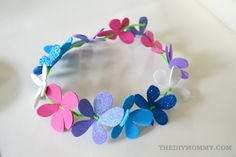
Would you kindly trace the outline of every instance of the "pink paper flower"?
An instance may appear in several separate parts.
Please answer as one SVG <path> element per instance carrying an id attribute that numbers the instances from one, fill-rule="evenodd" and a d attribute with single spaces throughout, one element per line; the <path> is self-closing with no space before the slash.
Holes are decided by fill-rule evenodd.
<path id="1" fill-rule="evenodd" d="M 62 94 L 61 89 L 58 85 L 54 84 L 50 84 L 47 88 L 46 90 L 46 94 L 48 98 L 52 100 L 55 103 L 49 104 L 44 104 L 37 109 L 37 114 L 42 117 L 48 117 L 52 115 L 51 124 L 54 129 L 59 132 L 63 132 L 65 128 L 68 129 L 70 129 L 74 121 L 74 119 L 71 109 L 77 106 L 78 104 L 78 97 L 74 92 L 70 91 L 66 92 L 62 98 Z"/>
<path id="2" fill-rule="evenodd" d="M 143 45 L 147 47 L 151 47 L 151 50 L 154 52 L 159 54 L 163 54 L 165 52 L 162 47 L 162 45 L 158 40 L 154 40 L 154 37 L 152 32 L 148 31 L 147 31 L 144 36 L 141 37 L 141 41 Z"/>
<path id="3" fill-rule="evenodd" d="M 128 18 L 124 18 L 122 21 L 122 22 L 118 19 L 114 19 L 110 21 L 109 25 L 111 29 L 112 30 L 106 30 L 98 33 L 97 36 L 100 37 L 111 35 L 112 36 L 108 38 L 114 40 L 117 38 L 118 35 L 121 40 L 122 41 L 127 44 L 129 44 L 133 43 L 134 39 L 134 34 L 132 32 L 128 31 L 124 31 L 124 28 L 129 25 L 129 20 Z"/>

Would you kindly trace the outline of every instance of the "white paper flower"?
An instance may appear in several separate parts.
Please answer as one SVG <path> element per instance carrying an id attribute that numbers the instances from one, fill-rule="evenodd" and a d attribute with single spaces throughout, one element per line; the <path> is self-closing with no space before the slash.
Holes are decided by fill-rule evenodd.
<path id="1" fill-rule="evenodd" d="M 183 101 L 189 98 L 190 94 L 190 91 L 178 85 L 181 79 L 181 75 L 182 76 L 181 72 L 179 68 L 173 66 L 170 70 L 170 68 L 165 69 L 161 69 L 154 72 L 153 76 L 154 80 L 161 89 L 169 93 L 169 92 L 174 94 L 179 99 L 177 100 Z"/>
<path id="2" fill-rule="evenodd" d="M 35 96 L 34 108 L 36 108 L 37 105 L 39 101 L 42 97 L 44 97 L 47 85 L 47 81 L 48 71 L 47 67 L 44 63 L 42 71 L 42 78 L 40 79 L 39 77 L 32 73 L 31 76 L 32 81 L 39 87 Z"/>

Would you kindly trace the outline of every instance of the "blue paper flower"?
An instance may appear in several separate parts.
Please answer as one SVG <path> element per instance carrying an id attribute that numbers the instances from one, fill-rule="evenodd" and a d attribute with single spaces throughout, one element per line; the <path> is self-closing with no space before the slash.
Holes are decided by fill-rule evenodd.
<path id="1" fill-rule="evenodd" d="M 125 125 L 125 130 L 126 136 L 127 138 L 132 139 L 138 137 L 140 133 L 140 131 L 137 125 L 142 126 L 150 126 L 153 120 L 153 113 L 146 109 L 138 109 L 131 112 L 130 110 L 133 106 L 135 101 L 135 96 L 131 95 L 132 96 L 128 96 L 124 101 L 122 106 L 125 112 L 123 119 L 120 124 L 116 126 L 111 129 L 110 135 L 112 139 L 116 139 L 121 133 Z"/>
<path id="2" fill-rule="evenodd" d="M 71 36 L 62 46 L 56 45 L 48 45 L 44 47 L 44 51 L 48 54 L 42 57 L 41 57 L 39 62 L 40 64 L 40 66 L 35 67 L 33 71 L 35 73 L 33 74 L 40 75 L 42 72 L 42 67 L 44 64 L 47 65 L 48 69 L 49 69 L 54 66 L 67 51 L 71 48 L 73 38 Z"/>
<path id="3" fill-rule="evenodd" d="M 163 125 L 167 124 L 168 120 L 168 116 L 167 115 L 163 110 L 168 110 L 172 108 L 176 105 L 176 102 L 177 100 L 175 96 L 171 94 L 164 96 L 159 99 L 158 98 L 160 95 L 160 90 L 156 86 L 152 85 L 148 88 L 147 93 L 147 102 L 144 97 L 139 94 L 136 94 L 135 97 L 135 104 L 141 108 L 150 110 L 152 112 L 155 119 L 158 124 Z"/>

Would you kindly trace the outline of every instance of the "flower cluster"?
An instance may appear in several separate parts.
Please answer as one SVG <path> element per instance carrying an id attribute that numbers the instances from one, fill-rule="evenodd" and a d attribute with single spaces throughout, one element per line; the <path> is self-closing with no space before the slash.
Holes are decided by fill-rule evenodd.
<path id="1" fill-rule="evenodd" d="M 50 102 L 44 104 L 37 108 L 37 114 L 42 117 L 47 117 L 52 116 L 51 120 L 51 124 L 54 129 L 59 132 L 63 132 L 68 129 L 76 138 L 82 135 L 93 125 L 92 135 L 94 142 L 98 144 L 101 144 L 105 142 L 107 138 L 107 134 L 106 127 L 110 127 L 110 137 L 114 139 L 118 138 L 125 127 L 125 133 L 127 138 L 132 139 L 138 137 L 140 133 L 140 126 L 144 127 L 153 126 L 155 121 L 162 126 L 168 123 L 168 117 L 165 111 L 171 109 L 176 105 L 177 99 L 175 95 L 175 87 L 180 80 L 189 78 L 189 74 L 185 70 L 189 65 L 187 60 L 183 58 L 173 58 L 173 52 L 172 45 L 163 46 L 159 40 L 155 39 L 153 33 L 146 29 L 148 22 L 147 17 L 141 17 L 138 24 L 130 24 L 129 18 L 111 20 L 109 24 L 110 30 L 102 29 L 94 36 L 90 38 L 82 34 L 76 34 L 71 37 L 61 46 L 56 44 L 44 46 L 44 50 L 47 54 L 40 58 L 39 62 L 39 66 L 35 67 L 31 76 L 32 80 L 39 88 L 35 98 L 35 108 L 42 97 L 43 98 Z M 141 44 L 149 49 L 154 53 L 160 55 L 167 65 L 167 69 L 154 71 L 154 81 L 162 88 L 163 94 L 158 87 L 151 85 L 147 90 L 146 95 L 146 99 L 140 94 L 129 95 L 123 102 L 121 107 L 112 107 L 113 101 L 112 95 L 106 92 L 101 92 L 96 95 L 93 105 L 86 99 L 79 99 L 76 93 L 69 91 L 62 96 L 62 90 L 58 85 L 54 84 L 47 85 L 47 78 L 52 68 L 70 49 L 97 42 L 102 42 L 108 40 L 114 40 L 118 38 L 125 44 L 132 44 L 136 38 L 140 39 Z M 132 110 L 135 103 L 138 109 Z M 73 42 L 73 37 L 77 40 Z M 184 94 L 187 95 L 185 90 Z"/>
<path id="2" fill-rule="evenodd" d="M 175 106 L 177 101 L 175 96 L 171 94 L 164 96 L 162 96 L 159 100 L 160 92 L 156 86 L 152 85 L 148 88 L 147 93 L 147 101 L 140 94 L 132 95 L 128 96 L 124 101 L 121 107 L 112 107 L 113 101 L 112 95 L 106 92 L 101 92 L 96 95 L 93 106 L 87 99 L 83 99 L 79 100 L 77 94 L 71 91 L 66 92 L 62 98 L 62 93 L 61 88 L 55 84 L 51 84 L 47 86 L 46 92 L 46 96 L 49 102 L 44 104 L 37 108 L 37 114 L 42 117 L 47 117 L 52 116 L 51 121 L 51 125 L 55 130 L 59 132 L 63 132 L 66 130 L 70 130 L 72 134 L 76 137 L 78 137 L 82 135 L 88 130 L 90 126 L 93 126 L 92 136 L 95 143 L 100 144 L 104 143 L 107 138 L 107 134 L 106 130 L 104 126 L 112 128 L 110 132 L 110 137 L 115 140 L 121 133 L 124 125 L 127 138 L 131 139 L 135 138 L 139 136 L 140 132 L 139 126 L 151 126 L 154 124 L 154 120 L 161 125 L 165 125 L 168 120 L 167 114 L 162 110 L 168 110 Z M 136 104 L 140 109 L 132 110 L 133 104 Z M 76 122 L 73 121 L 76 119 L 83 119 Z M 78 107 L 78 111 L 74 110 Z"/>

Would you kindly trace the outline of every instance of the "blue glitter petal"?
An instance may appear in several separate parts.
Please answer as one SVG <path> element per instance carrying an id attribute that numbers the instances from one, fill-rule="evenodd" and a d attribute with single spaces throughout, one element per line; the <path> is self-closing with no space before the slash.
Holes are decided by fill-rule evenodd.
<path id="1" fill-rule="evenodd" d="M 146 100 L 145 101 L 144 97 L 139 94 L 136 94 L 135 97 L 135 103 L 138 107 L 146 109 L 150 106 Z"/>
<path id="2" fill-rule="evenodd" d="M 154 105 L 158 108 L 164 110 L 168 110 L 172 108 L 176 105 L 177 100 L 175 96 L 173 95 L 169 95 L 165 96 L 161 98 L 156 102 L 155 103 Z"/>
<path id="3" fill-rule="evenodd" d="M 45 56 L 44 56 L 40 58 L 40 64 L 42 67 L 45 63 L 47 66 L 52 66 L 52 62 L 49 57 Z"/>
<path id="4" fill-rule="evenodd" d="M 52 61 L 53 61 L 59 57 L 61 52 L 61 49 L 59 45 L 56 45 L 52 47 L 49 54 L 50 54 L 49 57 L 51 60 Z"/>
<path id="5" fill-rule="evenodd" d="M 148 88 L 147 93 L 147 97 L 148 101 L 150 104 L 151 106 L 152 102 L 153 104 L 155 100 L 160 96 L 160 92 L 159 88 L 153 85 L 152 85 Z"/>
<path id="6" fill-rule="evenodd" d="M 157 123 L 161 125 L 164 125 L 168 123 L 168 118 L 167 114 L 163 111 L 155 108 L 155 109 L 152 110 L 154 117 Z"/>

